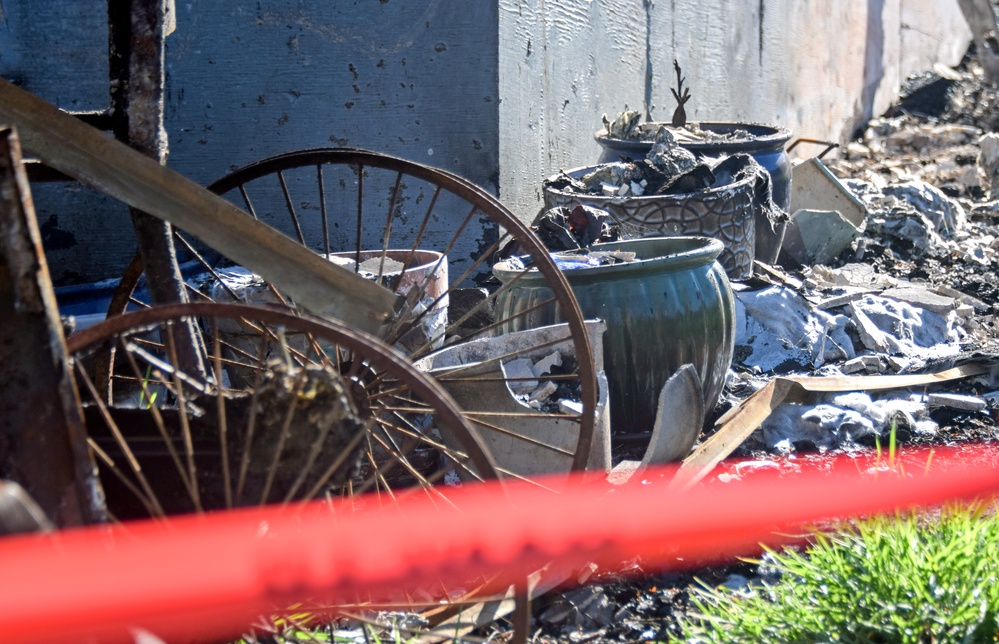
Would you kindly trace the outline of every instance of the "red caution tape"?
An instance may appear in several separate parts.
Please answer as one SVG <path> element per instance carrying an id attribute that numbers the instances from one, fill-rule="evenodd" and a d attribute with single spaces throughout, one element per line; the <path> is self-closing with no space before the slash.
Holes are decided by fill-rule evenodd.
<path id="1" fill-rule="evenodd" d="M 5 584 L 0 609 L 0 639 L 6 642 L 134 641 L 134 633 L 145 630 L 167 640 L 222 640 L 246 631 L 260 614 L 273 614 L 296 601 L 344 603 L 361 596 L 391 600 L 414 588 L 466 584 L 477 576 L 501 574 L 501 581 L 514 581 L 554 559 L 569 567 L 592 562 L 611 567 L 637 555 L 650 565 L 674 566 L 745 553 L 760 542 L 777 543 L 775 532 L 825 519 L 883 512 L 915 505 L 933 505 L 952 499 L 992 497 L 999 491 L 999 470 L 993 450 L 989 466 L 964 467 L 962 453 L 938 450 L 925 470 L 910 464 L 928 462 L 928 452 L 909 453 L 906 475 L 888 472 L 870 475 L 873 459 L 837 458 L 792 476 L 763 471 L 741 482 L 708 484 L 679 495 L 667 488 L 673 469 L 647 470 L 637 480 L 618 488 L 578 478 L 557 495 L 527 484 L 467 486 L 441 497 L 414 496 L 382 509 L 371 495 L 351 504 L 314 503 L 294 510 L 248 510 L 178 518 L 167 523 L 143 522 L 0 540 L 0 566 Z"/>

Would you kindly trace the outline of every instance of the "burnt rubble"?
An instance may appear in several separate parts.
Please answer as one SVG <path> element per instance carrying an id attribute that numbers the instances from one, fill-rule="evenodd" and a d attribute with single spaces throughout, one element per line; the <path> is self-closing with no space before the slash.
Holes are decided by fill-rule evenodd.
<path id="1" fill-rule="evenodd" d="M 607 212 L 600 209 L 584 205 L 577 205 L 573 208 L 559 207 L 549 209 L 542 213 L 531 228 L 549 249 L 556 251 L 570 251 L 586 248 L 593 244 L 616 241 L 619 236 L 618 227 Z"/>
<path id="2" fill-rule="evenodd" d="M 999 203 L 991 198 L 997 118 L 986 106 L 995 105 L 999 92 L 981 82 L 982 70 L 969 58 L 956 70 L 937 69 L 909 82 L 899 102 L 883 117 L 875 119 L 826 166 L 866 209 L 865 226 L 840 254 L 823 264 L 803 264 L 782 254 L 779 266 L 759 267 L 753 278 L 735 286 L 741 313 L 735 359 L 720 414 L 776 375 L 803 374 L 829 376 L 920 373 L 997 355 L 998 274 L 994 262 L 999 242 Z M 984 376 L 917 391 L 825 395 L 809 405 L 784 405 L 735 454 L 774 455 L 869 447 L 895 430 L 903 442 L 925 443 L 999 439 L 995 423 L 999 384 Z"/>
<path id="3" fill-rule="evenodd" d="M 652 142 L 651 149 L 643 159 L 635 160 L 625 157 L 619 162 L 599 165 L 581 177 L 575 177 L 564 171 L 544 183 L 546 188 L 579 194 L 600 195 L 610 197 L 665 195 L 685 195 L 712 188 L 728 186 L 748 176 L 761 173 L 759 165 L 749 154 L 735 154 L 718 159 L 699 159 L 678 141 L 670 127 L 660 125 Z M 768 183 L 761 191 L 769 193 Z"/>
<path id="4" fill-rule="evenodd" d="M 735 287 L 740 314 L 736 353 L 727 395 L 732 406 L 776 374 L 801 374 L 827 376 L 922 373 L 976 358 L 997 356 L 995 244 L 999 232 L 984 202 L 948 196 L 936 184 L 947 180 L 926 170 L 918 177 L 893 175 L 899 166 L 883 161 L 870 163 L 859 174 L 873 180 L 851 178 L 843 169 L 846 164 L 830 164 L 867 208 L 866 229 L 829 265 L 794 266 L 792 261 L 766 271 Z M 982 439 L 981 426 L 992 428 L 985 433 L 988 441 L 999 437 L 993 422 L 997 384 L 985 376 L 918 392 L 899 390 L 877 394 L 829 395 L 808 404 L 785 405 L 778 409 L 737 453 L 773 454 L 865 448 L 899 430 L 904 441 L 931 442 L 943 430 L 935 418 L 944 414 L 951 423 L 967 423 L 975 440 Z M 944 433 L 949 441 L 962 434 L 959 425 Z M 919 131 L 923 124 L 914 124 L 910 131 Z"/>
<path id="5" fill-rule="evenodd" d="M 970 59 L 954 70 L 935 70 L 910 81 L 898 103 L 883 117 L 875 119 L 827 165 L 866 210 L 866 224 L 840 254 L 821 264 L 800 263 L 784 254 L 777 265 L 758 265 L 753 277 L 734 284 L 740 313 L 735 360 L 716 417 L 729 410 L 778 375 L 838 376 L 921 373 L 998 355 L 996 317 L 999 312 L 999 276 L 994 258 L 999 244 L 999 135 L 999 112 L 994 111 L 999 91 L 982 82 L 982 70 Z M 902 445 L 967 444 L 999 441 L 999 384 L 986 374 L 941 385 L 879 392 L 834 393 L 816 396 L 807 403 L 784 404 L 735 453 L 738 463 L 727 467 L 710 484 L 723 484 L 766 470 L 789 471 L 824 452 L 885 447 L 890 435 Z M 767 566 L 743 564 L 679 574 L 649 575 L 638 572 L 622 579 L 611 573 L 595 574 L 588 587 L 550 595 L 535 602 L 534 641 L 636 641 L 679 636 L 675 621 L 689 610 L 688 593 L 696 576 L 711 585 L 760 583 Z"/>

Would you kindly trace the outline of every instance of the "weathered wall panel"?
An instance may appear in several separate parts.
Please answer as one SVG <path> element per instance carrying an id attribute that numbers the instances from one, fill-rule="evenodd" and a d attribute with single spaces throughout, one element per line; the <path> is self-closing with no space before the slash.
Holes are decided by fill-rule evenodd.
<path id="1" fill-rule="evenodd" d="M 333 146 L 365 147 L 452 170 L 495 192 L 498 188 L 497 8 L 490 3 L 471 3 L 460 0 L 386 0 L 364 3 L 341 0 L 306 2 L 220 0 L 216 2 L 177 2 L 177 28 L 166 41 L 166 125 L 170 141 L 169 166 L 205 185 L 233 168 L 272 154 L 301 148 Z M 7 23 L 0 22 L 0 44 L 17 43 L 11 54 L 0 55 L 0 74 L 7 78 L 25 78 L 25 86 L 70 109 L 82 108 L 69 97 L 88 96 L 87 109 L 105 108 L 107 92 L 106 3 L 66 1 L 44 5 L 23 0 L 5 0 Z M 35 198 L 44 236 L 48 224 L 47 252 L 56 284 L 118 276 L 136 250 L 126 209 L 83 188 L 61 185 L 38 187 Z M 86 60 L 76 69 L 76 47 L 86 39 Z M 50 42 L 48 34 L 57 27 L 67 36 L 59 43 Z M 32 50 L 43 54 L 31 60 L 26 53 Z"/>
<path id="2" fill-rule="evenodd" d="M 937 63 L 956 64 L 970 39 L 956 2 L 939 0 L 558 0 L 500 0 L 494 4 L 452 0 L 384 0 L 377 2 L 222 1 L 177 3 L 177 31 L 167 39 L 167 125 L 171 146 L 170 166 L 204 184 L 234 167 L 288 149 L 329 145 L 369 147 L 453 170 L 494 191 L 524 219 L 539 209 L 541 180 L 561 168 L 593 162 L 600 152 L 592 137 L 603 113 L 612 115 L 628 107 L 664 121 L 672 115 L 673 58 L 680 60 L 692 94 L 686 113 L 696 120 L 749 120 L 785 124 L 801 136 L 842 139 L 866 119 L 885 110 L 905 75 Z M 39 3 L 28 0 L 4 0 L 5 21 L 0 21 L 0 72 L 68 108 L 100 109 L 106 94 L 104 3 L 91 0 Z M 116 276 L 135 250 L 126 210 L 83 189 L 39 186 L 34 195 L 53 275 L 58 283 Z"/>
<path id="3" fill-rule="evenodd" d="M 0 72 L 6 79 L 64 109 L 77 110 L 100 110 L 106 108 L 109 100 L 107 39 L 107 0 L 76 0 L 60 2 L 40 2 L 36 0 L 4 0 L 0 5 Z"/>
<path id="4" fill-rule="evenodd" d="M 644 110 L 646 69 L 646 15 L 643 0 L 629 0 L 611 3 L 585 2 L 550 3 L 501 0 L 499 27 L 500 58 L 499 79 L 502 101 L 499 110 L 501 195 L 521 218 L 532 217 L 540 199 L 540 180 L 546 170 L 576 163 L 583 151 L 597 149 L 593 137 L 603 112 L 612 113 L 625 107 Z"/>
<path id="5" fill-rule="evenodd" d="M 568 0 L 556 4 L 539 0 L 500 0 L 501 198 L 525 216 L 538 208 L 539 182 L 559 169 L 593 163 L 601 151 L 592 138 L 603 113 L 614 114 L 628 107 L 649 113 L 656 120 L 669 120 L 676 103 L 668 90 L 676 82 L 671 63 L 675 57 L 681 64 L 693 97 L 685 108 L 690 120 L 721 121 L 743 120 L 787 125 L 799 136 L 844 140 L 870 117 L 885 111 L 906 75 L 929 68 L 935 63 L 957 64 L 971 39 L 957 3 L 928 0 L 770 0 L 697 2 L 693 0 Z M 571 23 L 568 17 L 587 15 L 601 22 L 588 25 L 575 40 L 550 38 L 539 47 L 536 38 L 546 33 L 546 25 Z M 561 116 L 566 99 L 573 105 L 573 122 L 556 129 L 550 123 Z M 523 45 L 528 33 L 534 37 L 530 54 Z M 566 75 L 573 77 L 573 86 L 567 88 Z"/>
<path id="6" fill-rule="evenodd" d="M 177 32 L 167 40 L 168 98 L 167 122 L 171 141 L 171 163 L 184 174 L 206 183 L 229 169 L 272 154 L 305 147 L 345 145 L 384 151 L 458 172 L 496 190 L 497 101 L 496 10 L 487 4 L 449 0 L 385 1 L 377 3 L 333 2 L 311 3 L 269 2 L 247 3 L 231 0 L 211 3 L 178 3 Z"/>

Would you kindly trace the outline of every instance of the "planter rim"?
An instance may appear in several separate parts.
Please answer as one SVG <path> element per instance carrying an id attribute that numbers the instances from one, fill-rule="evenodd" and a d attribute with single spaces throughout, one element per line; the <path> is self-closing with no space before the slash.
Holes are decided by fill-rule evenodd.
<path id="1" fill-rule="evenodd" d="M 792 138 L 792 131 L 785 127 L 753 122 L 700 122 L 696 123 L 702 130 L 718 133 L 729 133 L 738 129 L 748 130 L 755 138 L 749 139 L 740 139 L 710 142 L 709 141 L 688 143 L 678 142 L 682 147 L 696 152 L 717 151 L 731 152 L 753 150 L 783 150 L 783 146 Z M 597 142 L 603 146 L 614 150 L 625 151 L 647 152 L 654 141 L 637 139 L 622 139 L 609 136 L 602 131 L 598 131 L 593 135 Z M 653 131 L 662 125 L 671 125 L 665 122 L 648 122 L 640 125 Z"/>
<path id="2" fill-rule="evenodd" d="M 653 248 L 646 257 L 630 262 L 604 266 L 588 267 L 561 271 L 570 284 L 633 278 L 638 274 L 646 273 L 675 272 L 710 265 L 716 261 L 725 246 L 719 239 L 701 236 L 677 236 L 673 237 L 647 237 L 597 244 L 590 247 L 590 251 L 606 251 L 617 250 L 638 252 L 634 246 L 649 246 Z M 507 283 L 525 271 L 504 268 L 504 261 L 493 265 L 493 274 L 503 282 Z M 536 268 L 529 268 L 518 282 L 535 287 L 542 278 Z M 660 246 L 663 250 L 653 250 Z"/>
<path id="3" fill-rule="evenodd" d="M 437 251 L 426 249 L 414 249 L 413 254 L 413 264 L 408 267 L 406 272 L 409 273 L 430 267 L 439 262 L 445 255 Z M 358 252 L 354 251 L 339 251 L 329 253 L 326 257 L 344 258 L 353 260 L 359 254 L 362 262 L 381 256 L 383 251 L 379 249 L 369 249 Z M 412 249 L 401 249 L 386 249 L 384 253 L 386 258 L 396 261 L 403 261 L 396 257 L 406 258 Z M 385 274 L 392 275 L 392 271 Z"/>

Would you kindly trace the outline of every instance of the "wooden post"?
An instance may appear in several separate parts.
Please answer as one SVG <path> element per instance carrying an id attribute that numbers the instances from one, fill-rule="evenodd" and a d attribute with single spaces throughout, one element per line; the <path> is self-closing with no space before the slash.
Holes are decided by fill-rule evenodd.
<path id="1" fill-rule="evenodd" d="M 164 28 L 165 0 L 108 0 L 109 45 L 109 64 L 111 79 L 111 108 L 113 128 L 116 138 L 161 164 L 167 163 L 168 147 L 164 123 Z M 186 301 L 183 281 L 177 264 L 170 223 L 131 207 L 131 214 L 147 279 L 147 284 L 153 303 L 160 304 Z"/>
<path id="2" fill-rule="evenodd" d="M 164 44 L 166 32 L 167 0 L 108 0 L 109 68 L 111 79 L 111 109 L 113 130 L 117 139 L 165 166 L 168 153 L 168 141 L 164 125 Z M 179 267 L 170 223 L 133 207 L 130 212 L 151 300 L 155 304 L 187 302 L 187 295 Z M 180 327 L 177 350 L 179 364 L 186 372 L 204 374 L 204 364 L 199 352 L 196 327 L 189 323 Z"/>
<path id="3" fill-rule="evenodd" d="M 103 502 L 94 464 L 88 448 L 78 394 L 67 367 L 65 343 L 25 173 L 22 167 L 20 147 L 16 133 L 9 127 L 0 130 L 0 320 L 0 365 L 3 369 L 0 391 L 0 477 L 18 482 L 57 525 L 64 527 L 103 520 Z"/>

